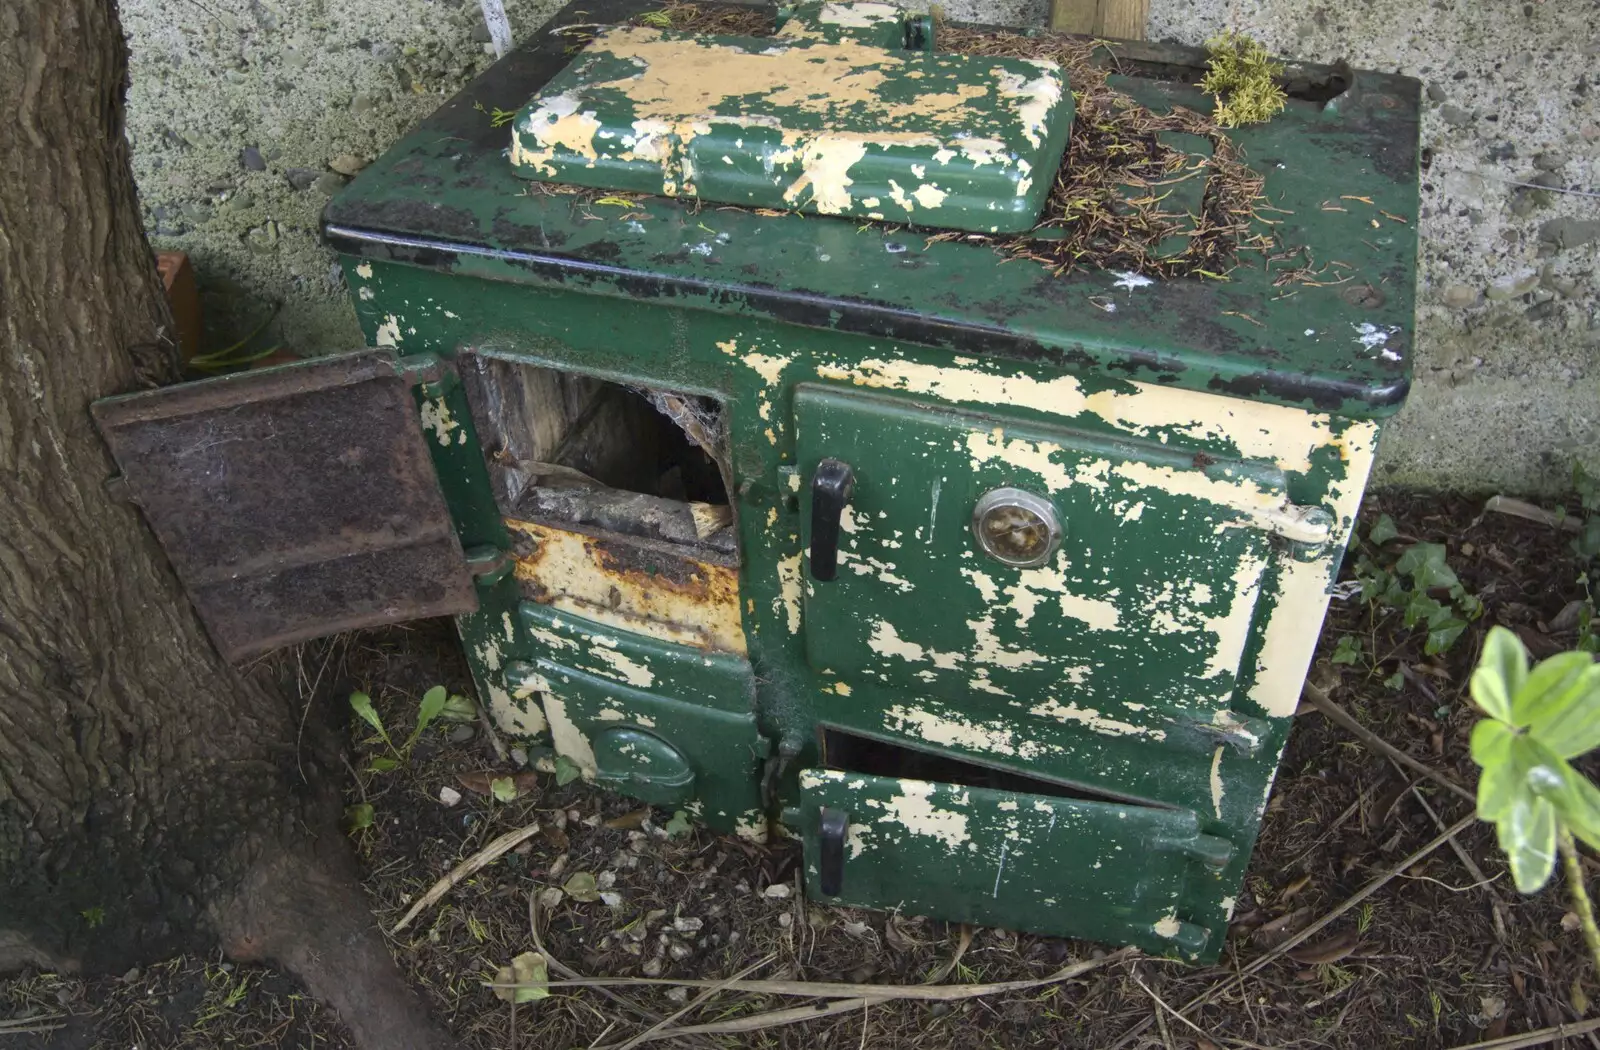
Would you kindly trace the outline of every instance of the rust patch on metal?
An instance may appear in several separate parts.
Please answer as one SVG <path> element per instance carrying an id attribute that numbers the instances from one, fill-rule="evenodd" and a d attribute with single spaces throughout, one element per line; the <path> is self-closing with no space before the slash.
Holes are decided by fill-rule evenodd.
<path id="1" fill-rule="evenodd" d="M 740 615 L 738 569 L 682 555 L 665 544 L 617 535 L 600 536 L 509 518 L 505 522 L 514 537 L 515 574 L 525 598 L 621 629 L 681 644 L 743 655 L 748 652 Z"/>
<path id="2" fill-rule="evenodd" d="M 477 607 L 476 593 L 422 434 L 409 384 L 396 372 L 389 351 L 365 351 L 103 400 L 91 406 L 94 417 L 125 478 L 131 498 L 140 506 L 222 655 L 234 663 L 291 643 L 355 628 L 472 611 Z"/>

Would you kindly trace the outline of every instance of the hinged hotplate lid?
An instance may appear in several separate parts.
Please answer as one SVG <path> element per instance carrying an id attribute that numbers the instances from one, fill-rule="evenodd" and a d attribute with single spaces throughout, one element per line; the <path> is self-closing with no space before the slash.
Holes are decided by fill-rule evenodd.
<path id="1" fill-rule="evenodd" d="M 533 179 L 615 190 L 982 232 L 1021 232 L 1035 226 L 1054 180 L 1070 130 L 1073 102 L 1064 73 L 1055 62 L 889 49 L 864 33 L 848 32 L 853 8 L 884 8 L 882 4 L 822 4 L 814 19 L 793 19 L 777 37 L 698 36 L 643 27 L 606 28 L 520 111 L 513 125 L 511 160 L 517 173 Z"/>
<path id="2" fill-rule="evenodd" d="M 425 442 L 410 378 L 399 370 L 391 351 L 370 349 L 96 401 L 91 410 L 127 484 L 128 495 L 141 508 L 222 655 L 236 662 L 291 643 L 359 627 L 472 611 L 478 606 L 474 586 Z"/>

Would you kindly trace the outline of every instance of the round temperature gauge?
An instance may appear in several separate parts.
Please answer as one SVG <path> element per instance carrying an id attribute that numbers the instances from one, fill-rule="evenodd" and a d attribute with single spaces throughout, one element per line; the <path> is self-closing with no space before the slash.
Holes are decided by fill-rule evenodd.
<path id="1" fill-rule="evenodd" d="M 1026 568 L 1046 564 L 1061 540 L 1061 528 L 1054 508 L 1048 500 L 1024 490 L 1007 487 L 990 490 L 979 499 L 973 514 L 973 530 L 979 546 L 989 556 L 1009 566 Z"/>

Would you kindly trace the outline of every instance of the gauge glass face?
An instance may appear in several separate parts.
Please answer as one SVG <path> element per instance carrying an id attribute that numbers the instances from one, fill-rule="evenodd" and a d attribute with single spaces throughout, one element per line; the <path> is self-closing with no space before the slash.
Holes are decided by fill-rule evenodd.
<path id="1" fill-rule="evenodd" d="M 1000 489 L 989 492 L 981 499 L 974 515 L 974 529 L 979 545 L 988 555 L 1005 564 L 1020 567 L 1036 566 L 1046 562 L 1059 540 L 1059 527 L 1052 507 L 1044 499 L 1021 490 Z"/>

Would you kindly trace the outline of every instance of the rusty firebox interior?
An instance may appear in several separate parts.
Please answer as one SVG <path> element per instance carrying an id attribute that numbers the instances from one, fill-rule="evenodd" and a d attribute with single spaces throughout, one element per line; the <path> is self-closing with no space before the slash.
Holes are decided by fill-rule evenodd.
<path id="1" fill-rule="evenodd" d="M 590 376 L 482 354 L 463 354 L 458 360 L 500 510 L 509 518 L 680 545 L 688 556 L 736 566 L 737 536 L 728 495 L 728 454 L 722 405 L 714 399 L 691 394 L 631 387 Z"/>

